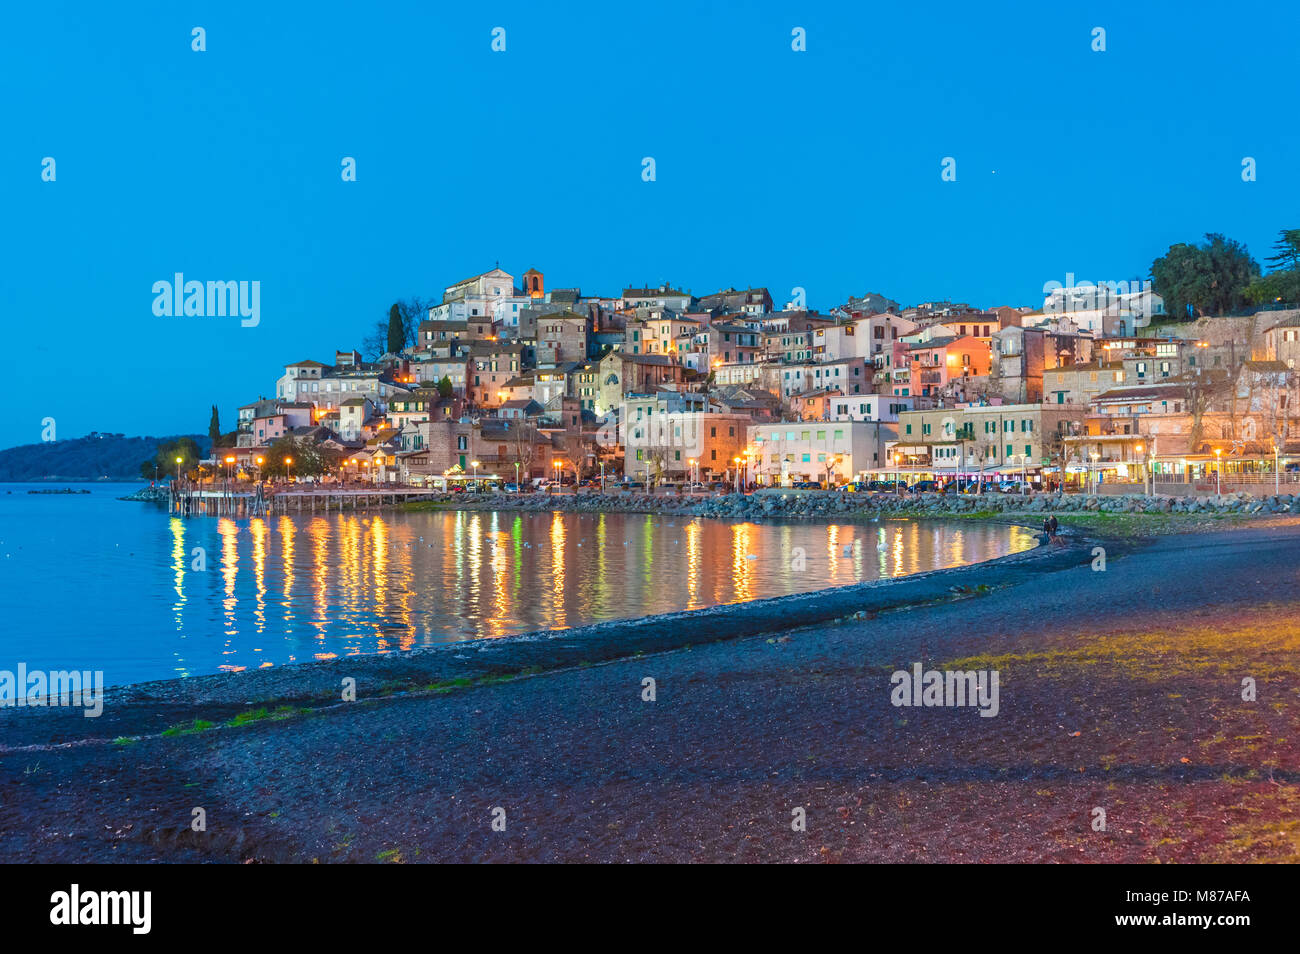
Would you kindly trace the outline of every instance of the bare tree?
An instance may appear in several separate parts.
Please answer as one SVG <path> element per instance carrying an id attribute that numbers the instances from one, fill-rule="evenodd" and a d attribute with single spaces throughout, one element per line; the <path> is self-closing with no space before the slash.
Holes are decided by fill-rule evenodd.
<path id="1" fill-rule="evenodd" d="M 1223 397 L 1224 381 L 1223 377 L 1205 373 L 1187 375 L 1183 383 L 1183 395 L 1186 411 L 1191 418 L 1188 436 L 1188 452 L 1195 453 L 1205 436 L 1205 414 Z"/>
<path id="2" fill-rule="evenodd" d="M 1066 421 L 1059 421 L 1056 430 L 1045 435 L 1042 444 L 1044 455 L 1050 460 L 1056 461 L 1058 468 L 1058 493 L 1064 493 L 1066 472 L 1070 462 L 1080 453 L 1079 447 L 1065 438 L 1076 435 L 1066 433 L 1070 423 Z"/>
<path id="3" fill-rule="evenodd" d="M 522 418 L 510 424 L 513 440 L 514 459 L 511 463 L 517 462 L 519 466 L 520 480 L 527 480 L 530 473 L 530 467 L 536 455 L 536 425 L 532 422 Z"/>

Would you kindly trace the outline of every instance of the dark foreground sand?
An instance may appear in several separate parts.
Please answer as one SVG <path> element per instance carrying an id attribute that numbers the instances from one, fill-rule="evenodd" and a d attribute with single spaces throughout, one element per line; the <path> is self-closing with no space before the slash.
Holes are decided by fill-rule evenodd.
<path id="1" fill-rule="evenodd" d="M 1300 528 L 1276 527 L 1161 537 L 1140 547 L 1111 545 L 1105 573 L 1092 571 L 1090 543 L 847 594 L 865 617 L 754 636 L 736 611 L 701 620 L 660 621 L 627 636 L 646 655 L 620 659 L 613 636 L 576 636 L 145 686 L 115 695 L 99 720 L 62 710 L 0 710 L 0 842 L 9 861 L 1113 861 L 1300 861 Z M 890 672 L 919 661 L 929 668 L 996 668 L 1001 674 L 999 715 L 982 719 L 974 708 L 896 708 L 890 704 Z M 847 612 L 815 601 L 759 609 L 755 625 L 794 624 Z M 293 711 L 228 727 L 237 714 L 282 705 Z M 338 702 L 340 679 L 358 679 L 358 702 Z M 197 718 L 216 725 L 190 734 L 161 734 Z M 1241 700 L 1244 677 L 1257 680 L 1258 701 Z M 194 808 L 206 811 L 207 832 L 190 831 Z M 790 830 L 794 808 L 806 810 L 807 831 Z M 641 700 L 646 676 L 657 680 L 657 701 Z M 727 641 L 693 642 L 702 625 Z M 1096 807 L 1106 811 L 1106 831 L 1091 828 Z M 493 830 L 493 809 L 504 808 L 505 831 Z"/>

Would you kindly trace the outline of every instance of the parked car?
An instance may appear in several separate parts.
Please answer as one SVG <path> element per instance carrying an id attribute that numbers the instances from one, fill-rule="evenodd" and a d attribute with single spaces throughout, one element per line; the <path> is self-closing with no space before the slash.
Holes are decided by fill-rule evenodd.
<path id="1" fill-rule="evenodd" d="M 794 489 L 806 489 L 817 490 L 824 489 L 820 481 L 797 481 L 792 484 Z"/>
<path id="2" fill-rule="evenodd" d="M 922 480 L 916 482 L 908 487 L 909 492 L 916 493 L 927 493 L 940 492 L 941 489 L 937 481 L 931 480 Z"/>
<path id="3" fill-rule="evenodd" d="M 520 492 L 520 488 L 519 484 L 513 482 L 504 483 L 504 492 L 514 494 Z"/>

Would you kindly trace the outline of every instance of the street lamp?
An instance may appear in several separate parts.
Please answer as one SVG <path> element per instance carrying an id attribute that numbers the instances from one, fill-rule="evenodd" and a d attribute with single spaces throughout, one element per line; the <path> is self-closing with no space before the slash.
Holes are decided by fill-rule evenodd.
<path id="1" fill-rule="evenodd" d="M 258 470 L 258 482 L 261 483 L 262 471 L 263 466 L 264 462 L 264 458 L 259 455 L 256 459 Z"/>
<path id="2" fill-rule="evenodd" d="M 291 456 L 287 456 L 283 459 L 286 466 L 286 479 L 288 483 L 292 483 L 291 467 L 293 460 Z"/>
<path id="3" fill-rule="evenodd" d="M 515 461 L 514 464 L 516 471 L 516 493 L 521 492 L 520 479 L 520 471 L 521 461 Z"/>
<path id="4" fill-rule="evenodd" d="M 1216 461 L 1216 495 L 1221 495 L 1221 457 L 1222 449 L 1216 447 L 1214 450 Z"/>
<path id="5" fill-rule="evenodd" d="M 558 459 L 554 459 L 552 463 L 555 471 L 555 475 L 556 483 L 561 485 L 562 475 L 562 462 Z"/>
<path id="6" fill-rule="evenodd" d="M 1098 477 L 1099 475 L 1097 470 L 1100 457 L 1100 451 L 1093 451 L 1090 455 L 1093 462 L 1093 469 L 1090 475 L 1092 479 L 1092 493 L 1097 493 L 1099 484 Z"/>
<path id="7" fill-rule="evenodd" d="M 477 481 L 477 471 L 480 465 L 480 461 L 475 460 L 471 462 L 473 470 L 474 485 L 474 489 L 477 493 L 480 487 Z"/>
<path id="8" fill-rule="evenodd" d="M 736 477 L 735 475 L 736 492 L 738 493 L 742 492 L 741 479 L 741 458 L 737 456 L 738 457 L 733 458 L 733 462 L 736 466 Z"/>
<path id="9" fill-rule="evenodd" d="M 1145 460 L 1139 457 L 1137 462 L 1141 464 L 1143 481 L 1143 493 L 1147 495 L 1147 468 Z M 1144 446 L 1140 443 L 1135 445 L 1135 453 L 1141 456 Z"/>
<path id="10" fill-rule="evenodd" d="M 177 466 L 177 480 L 179 483 L 180 477 L 180 466 L 182 462 L 182 457 L 179 456 L 175 458 L 175 462 Z"/>

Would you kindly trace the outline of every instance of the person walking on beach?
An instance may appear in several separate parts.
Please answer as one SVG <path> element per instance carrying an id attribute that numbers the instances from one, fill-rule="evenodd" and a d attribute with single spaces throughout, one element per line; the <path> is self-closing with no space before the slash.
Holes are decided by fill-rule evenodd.
<path id="1" fill-rule="evenodd" d="M 1048 519 L 1048 531 L 1050 536 L 1055 537 L 1057 534 L 1059 523 L 1055 515 L 1051 515 Z"/>

